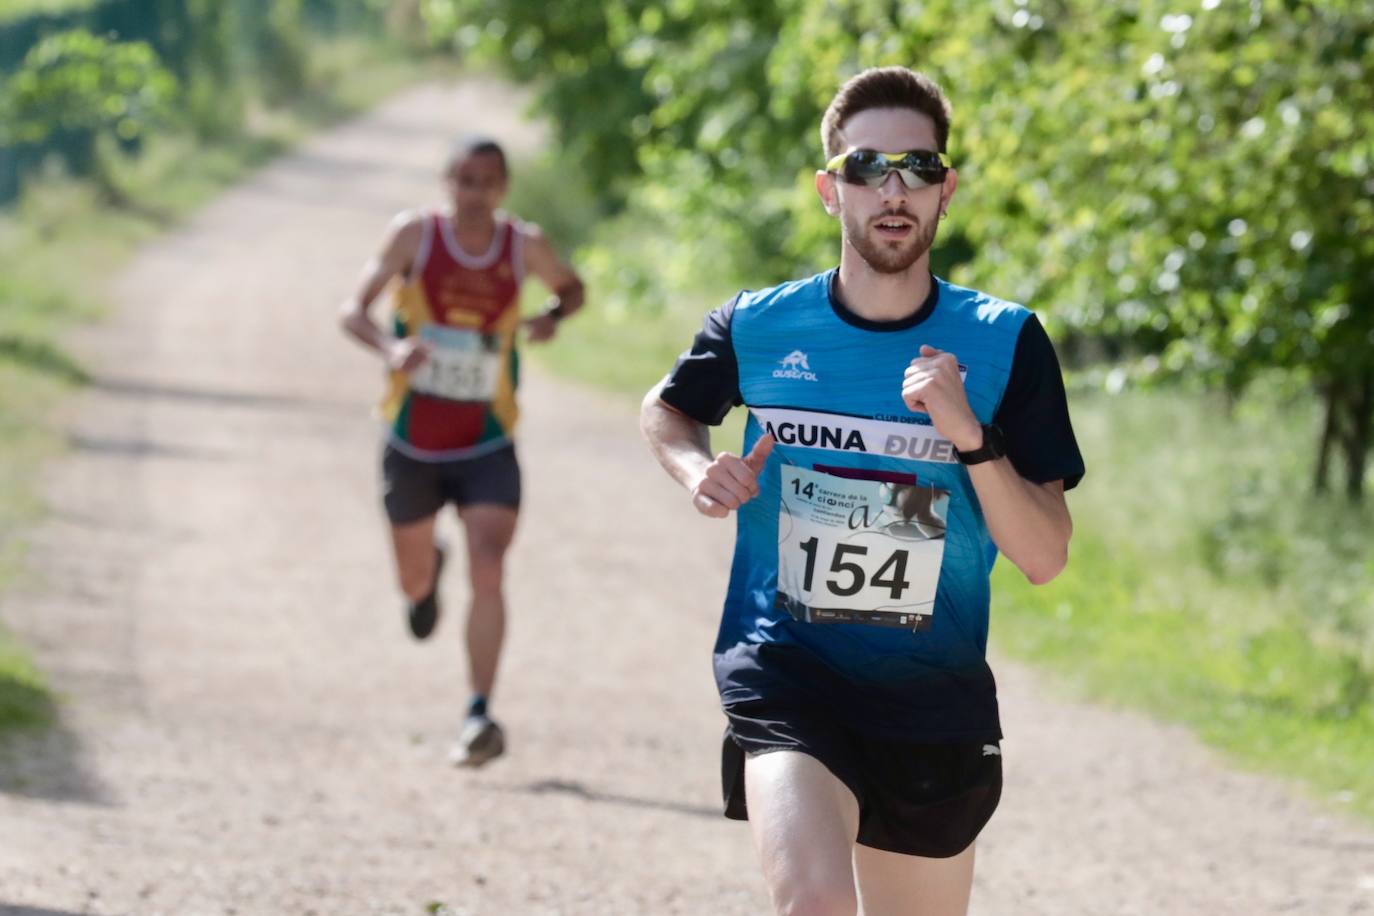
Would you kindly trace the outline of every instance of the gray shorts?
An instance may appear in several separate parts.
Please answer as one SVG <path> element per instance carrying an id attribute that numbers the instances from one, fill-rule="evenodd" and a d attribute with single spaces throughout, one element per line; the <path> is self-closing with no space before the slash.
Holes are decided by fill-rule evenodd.
<path id="1" fill-rule="evenodd" d="M 440 462 L 425 462 L 409 457 L 388 443 L 382 457 L 383 498 L 388 518 L 392 524 L 407 524 L 435 515 L 447 502 L 459 507 L 477 504 L 496 504 L 518 509 L 521 496 L 520 471 L 513 443 L 476 457 Z"/>

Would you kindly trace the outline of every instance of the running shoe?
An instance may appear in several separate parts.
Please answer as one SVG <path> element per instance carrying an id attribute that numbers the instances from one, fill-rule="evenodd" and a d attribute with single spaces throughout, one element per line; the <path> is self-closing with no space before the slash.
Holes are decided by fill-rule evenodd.
<path id="1" fill-rule="evenodd" d="M 486 715 L 473 715 L 466 719 L 459 737 L 450 754 L 450 760 L 455 766 L 471 768 L 476 768 L 501 755 L 505 749 L 503 732 L 499 725 Z"/>
<path id="2" fill-rule="evenodd" d="M 435 565 L 432 585 L 429 595 L 417 602 L 408 603 L 408 620 L 411 633 L 418 640 L 426 639 L 434 631 L 440 612 L 438 596 L 438 586 L 447 553 L 442 546 L 435 544 Z"/>

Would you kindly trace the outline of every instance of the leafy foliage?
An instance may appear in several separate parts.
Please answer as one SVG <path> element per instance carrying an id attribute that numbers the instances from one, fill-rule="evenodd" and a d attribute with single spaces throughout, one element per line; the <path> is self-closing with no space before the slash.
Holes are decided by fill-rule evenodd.
<path id="1" fill-rule="evenodd" d="M 537 7 L 514 0 L 427 0 L 425 11 L 435 35 L 541 84 L 541 106 L 559 128 L 567 148 L 600 183 L 655 209 L 674 244 L 709 236 L 732 255 L 723 264 L 758 280 L 775 280 L 834 259 L 834 226 L 815 203 L 810 178 L 820 159 L 819 117 L 840 81 L 867 66 L 901 63 L 923 69 L 945 85 L 955 108 L 951 150 L 961 175 L 961 191 L 944 232 L 945 270 L 961 260 L 956 278 L 1036 305 L 1068 339 L 1132 361 L 1114 380 L 1182 374 L 1239 392 L 1262 370 L 1277 365 L 1321 391 L 1328 417 L 1322 455 L 1344 454 L 1350 493 L 1361 491 L 1374 403 L 1374 1 L 1204 0 L 1189 13 L 1164 0 L 998 0 L 980 5 L 941 0 L 630 0 Z"/>
<path id="2" fill-rule="evenodd" d="M 5 85 L 0 100 L 1 143 L 41 143 L 55 136 L 65 137 L 69 168 L 91 174 L 107 203 L 125 202 L 110 169 L 102 141 L 132 146 L 141 141 L 152 125 L 167 118 L 178 85 L 174 76 L 163 67 L 153 49 L 144 42 L 114 42 L 80 28 L 55 34 L 34 45 L 25 56 L 22 68 Z"/>
<path id="3" fill-rule="evenodd" d="M 23 68 L 6 83 L 3 104 L 6 142 L 40 142 L 59 130 L 96 134 L 110 132 L 126 142 L 136 140 L 157 120 L 166 116 L 177 82 L 161 64 L 152 49 L 144 42 L 113 42 L 81 29 L 53 35 L 33 47 L 25 57 Z"/>
<path id="4" fill-rule="evenodd" d="M 115 148 L 134 153 L 150 125 L 159 121 L 173 133 L 188 127 L 202 140 L 230 144 L 300 102 L 319 103 L 332 96 L 340 75 L 326 70 L 344 43 L 388 48 L 418 28 L 418 0 L 390 4 L 384 0 L 255 0 L 230 4 L 215 0 L 54 0 L 48 4 L 25 3 L 30 13 L 0 28 L 0 97 L 11 96 L 8 109 L 23 108 L 26 117 L 10 131 L 12 113 L 0 113 L 0 205 L 14 201 L 50 157 L 65 160 L 69 174 L 94 177 L 110 202 L 122 202 L 111 173 L 127 171 L 127 157 L 109 155 Z M 90 122 L 89 114 L 116 116 L 114 125 L 73 127 L 70 122 Z M 67 76 L 47 72 L 60 63 Z M 41 16 L 34 10 L 51 6 L 55 11 Z M 16 74 L 5 87 L 5 74 Z M 164 104 L 173 95 L 176 105 Z"/>
<path id="5" fill-rule="evenodd" d="M 0 0 L 0 25 L 37 14 L 48 14 L 66 12 L 70 10 L 87 8 L 95 4 L 99 0 Z"/>

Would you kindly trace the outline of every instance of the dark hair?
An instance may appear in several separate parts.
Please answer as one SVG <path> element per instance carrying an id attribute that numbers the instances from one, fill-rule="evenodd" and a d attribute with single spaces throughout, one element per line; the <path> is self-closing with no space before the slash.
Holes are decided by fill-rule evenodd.
<path id="1" fill-rule="evenodd" d="M 469 137 L 461 140 L 454 144 L 446 164 L 446 169 L 450 170 L 459 162 L 472 156 L 482 154 L 491 154 L 497 156 L 500 162 L 503 174 L 509 177 L 509 170 L 505 153 L 502 147 L 493 139 L 486 137 Z"/>
<path id="2" fill-rule="evenodd" d="M 845 149 L 841 134 L 844 126 L 853 116 L 865 110 L 881 108 L 903 108 L 926 114 L 934 121 L 939 152 L 946 152 L 950 118 L 949 104 L 940 87 L 925 75 L 903 67 L 869 68 L 848 80 L 840 88 L 826 110 L 821 123 L 821 140 L 827 158 L 837 155 Z"/>

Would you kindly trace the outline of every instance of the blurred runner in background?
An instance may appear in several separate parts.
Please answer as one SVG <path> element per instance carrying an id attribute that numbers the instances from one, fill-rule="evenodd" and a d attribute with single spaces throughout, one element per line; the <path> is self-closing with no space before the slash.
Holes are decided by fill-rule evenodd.
<path id="1" fill-rule="evenodd" d="M 471 595 L 465 630 L 472 697 L 451 759 L 460 766 L 479 766 L 504 752 L 504 734 L 489 712 L 504 633 L 503 561 L 515 530 L 522 486 L 514 442 L 518 372 L 517 336 L 522 328 L 530 343 L 554 338 L 560 323 L 583 306 L 583 284 L 534 224 L 519 221 L 499 209 L 511 177 L 503 149 L 488 138 L 461 143 L 450 157 L 444 175 L 450 204 L 444 210 L 410 210 L 394 218 L 380 253 L 367 263 L 358 292 L 342 305 L 342 326 L 350 335 L 382 356 L 391 377 L 382 408 L 387 434 L 382 456 L 385 507 L 390 523 L 398 581 L 406 600 L 409 629 L 418 640 L 431 635 L 440 615 L 439 583 L 447 548 L 435 540 L 436 515 L 449 502 L 455 506 L 464 529 Z M 555 293 L 539 315 L 523 319 L 519 312 L 519 286 L 528 271 Z M 368 313 L 373 301 L 398 277 L 392 327 L 380 328 Z"/>

